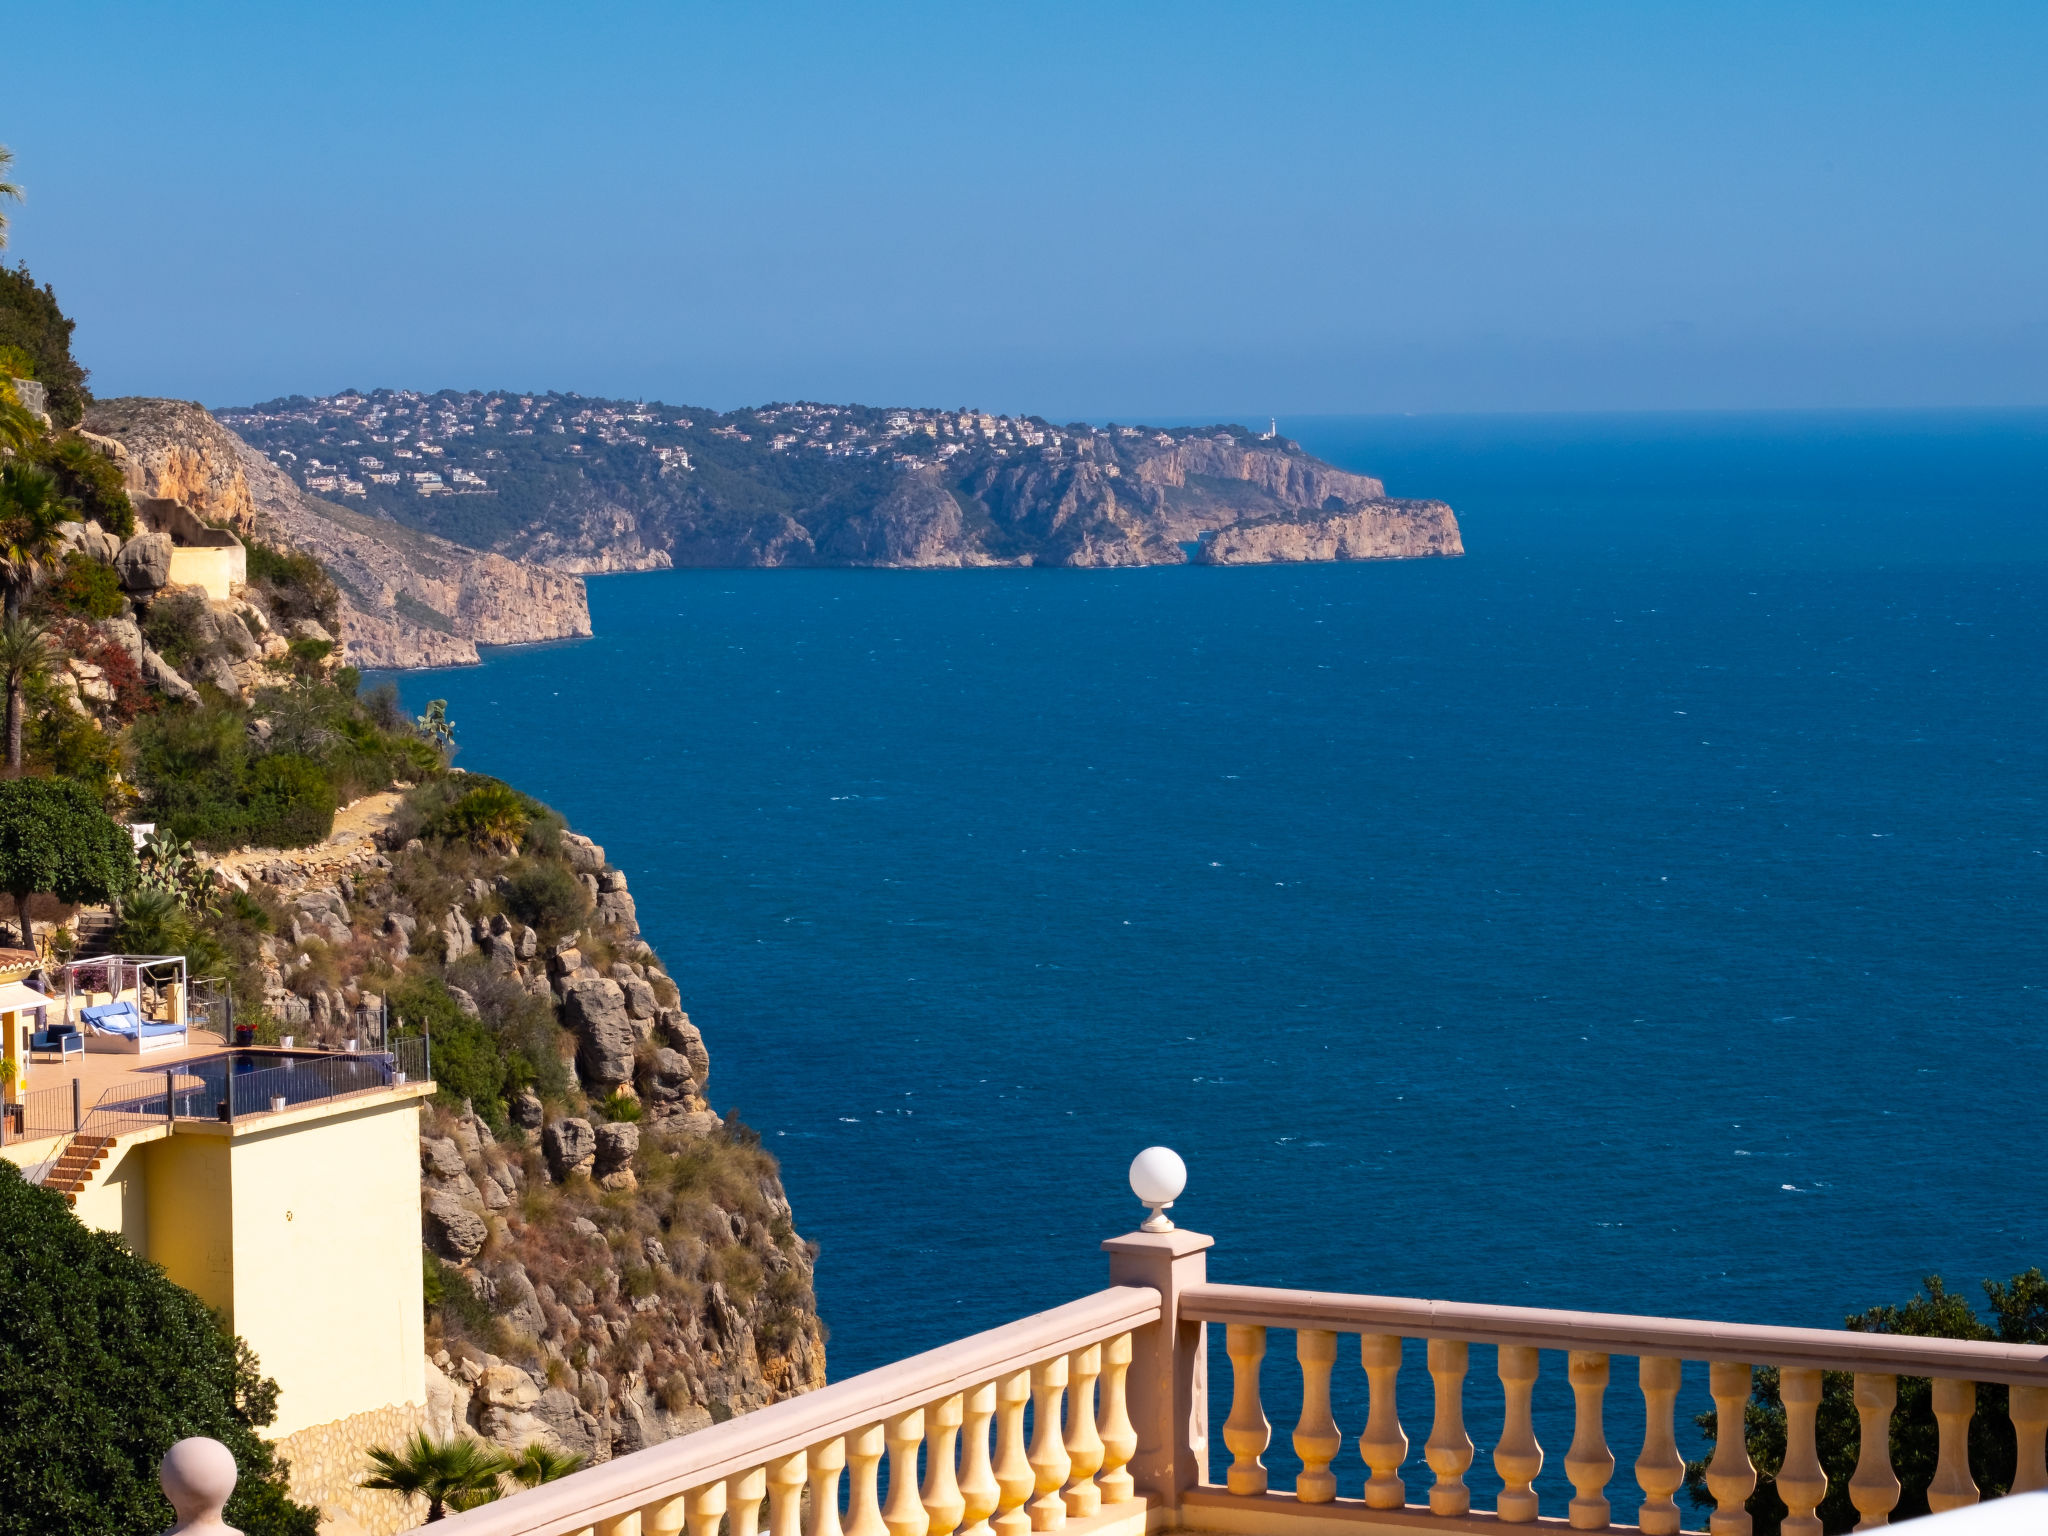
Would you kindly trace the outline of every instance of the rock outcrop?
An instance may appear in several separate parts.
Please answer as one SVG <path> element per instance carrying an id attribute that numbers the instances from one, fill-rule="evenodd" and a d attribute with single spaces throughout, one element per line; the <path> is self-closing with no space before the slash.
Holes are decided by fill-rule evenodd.
<path id="1" fill-rule="evenodd" d="M 1310 561 L 1392 559 L 1462 555 L 1461 531 L 1451 510 L 1444 502 L 1376 500 L 1343 512 L 1315 518 L 1244 523 L 1222 528 L 1202 541 L 1194 558 L 1201 563 L 1221 565 Z"/>
<path id="2" fill-rule="evenodd" d="M 453 880 L 429 843 L 410 836 L 398 794 L 344 810 L 332 843 L 290 852 L 250 850 L 222 858 L 216 870 L 273 916 L 256 949 L 266 1012 L 310 1045 L 376 1036 L 393 958 L 445 990 L 456 1009 L 488 1031 L 519 1030 L 526 1049 L 559 1064 L 546 1096 L 522 1086 L 486 1114 L 429 1103 L 419 1126 L 422 1238 L 443 1298 L 430 1312 L 429 1419 L 510 1449 L 538 1443 L 600 1461 L 824 1384 L 824 1343 L 811 1285 L 816 1251 L 799 1236 L 774 1163 L 751 1132 L 709 1107 L 710 1055 L 675 982 L 636 930 L 623 875 L 592 840 L 564 830 L 553 846 L 589 900 L 573 930 L 541 934 L 502 909 L 509 856 L 461 850 L 461 877 Z"/>
<path id="3" fill-rule="evenodd" d="M 135 498 L 168 502 L 241 535 L 316 556 L 342 591 L 344 659 L 358 667 L 412 667 L 475 664 L 478 647 L 587 636 L 591 631 L 583 582 L 571 574 L 468 548 L 313 497 L 194 402 L 127 397 L 93 404 L 86 423 L 96 441 L 111 445 Z"/>

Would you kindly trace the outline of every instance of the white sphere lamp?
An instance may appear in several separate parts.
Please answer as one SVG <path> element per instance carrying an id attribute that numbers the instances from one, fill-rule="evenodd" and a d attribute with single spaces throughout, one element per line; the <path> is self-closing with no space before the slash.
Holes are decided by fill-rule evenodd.
<path id="1" fill-rule="evenodd" d="M 164 1455 L 159 1470 L 160 1485 L 179 1519 L 168 1536 L 242 1536 L 239 1530 L 225 1523 L 223 1510 L 237 1483 L 238 1469 L 232 1454 L 223 1444 L 206 1437 L 190 1437 L 176 1442 Z"/>
<path id="2" fill-rule="evenodd" d="M 1187 1178 L 1186 1166 L 1180 1156 L 1169 1147 L 1155 1146 L 1141 1151 L 1130 1165 L 1129 1178 L 1130 1186 L 1140 1202 L 1149 1208 L 1150 1214 L 1139 1229 L 1146 1232 L 1165 1232 L 1174 1230 L 1174 1224 L 1164 1213 L 1184 1190 Z"/>

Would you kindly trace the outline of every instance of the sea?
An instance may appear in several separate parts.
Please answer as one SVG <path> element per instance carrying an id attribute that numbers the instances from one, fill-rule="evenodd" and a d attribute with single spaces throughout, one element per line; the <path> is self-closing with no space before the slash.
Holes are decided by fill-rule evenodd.
<path id="1" fill-rule="evenodd" d="M 1460 560 L 1099 571 L 688 570 L 592 579 L 593 639 L 492 652 L 480 668 L 397 676 L 409 707 L 445 697 L 467 769 L 499 775 L 556 806 L 629 874 L 641 921 L 710 1044 L 714 1105 L 738 1110 L 780 1160 L 801 1233 L 819 1244 L 818 1289 L 835 1380 L 1104 1285 L 1102 1241 L 1141 1219 L 1125 1170 L 1141 1147 L 1171 1145 L 1189 1168 L 1173 1220 L 1214 1237 L 1210 1277 L 1231 1282 L 1822 1327 L 1942 1276 L 1952 1289 L 2048 1263 L 2048 802 L 2048 412 L 1311 418 L 1281 423 L 1308 451 L 1457 509 L 1468 553 Z M 1546 1356 L 1538 1392 L 1545 1514 L 1563 1514 L 1570 1403 L 1561 1359 Z M 1609 1401 L 1617 1518 L 1630 1518 L 1641 1419 L 1632 1362 L 1617 1359 Z M 1287 1486 L 1298 1378 L 1290 1339 L 1276 1332 L 1265 1370 L 1275 1486 Z M 1491 1350 L 1474 1349 L 1467 1403 L 1482 1507 L 1500 1418 Z M 1351 1344 L 1338 1365 L 1342 1492 L 1357 1493 L 1363 1378 Z M 1417 1349 L 1402 1380 L 1412 1498 L 1427 1486 L 1428 1381 Z M 1681 1403 L 1689 1454 L 1705 1371 L 1692 1368 Z M 1230 1380 L 1217 1328 L 1211 1371 L 1219 1426 Z"/>

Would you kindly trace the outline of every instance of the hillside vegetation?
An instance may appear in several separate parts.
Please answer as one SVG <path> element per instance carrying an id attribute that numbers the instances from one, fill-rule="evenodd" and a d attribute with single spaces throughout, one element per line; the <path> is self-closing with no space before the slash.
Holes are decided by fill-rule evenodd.
<path id="1" fill-rule="evenodd" d="M 69 322 L 24 275 L 0 296 L 30 318 L 7 332 L 59 350 L 6 361 L 0 487 L 0 666 L 13 742 L 10 776 L 68 786 L 60 798 L 122 857 L 27 888 L 35 943 L 61 958 L 80 942 L 72 922 L 38 904 L 112 896 L 113 942 L 128 951 L 187 954 L 195 975 L 254 1042 L 341 1048 L 428 1035 L 439 1092 L 421 1119 L 422 1240 L 432 1393 L 440 1420 L 512 1450 L 534 1444 L 596 1461 L 823 1383 L 825 1343 L 811 1288 L 815 1251 L 798 1236 L 775 1162 L 739 1120 L 709 1106 L 710 1055 L 674 981 L 642 937 L 626 876 L 551 810 L 508 784 L 454 766 L 455 730 L 438 708 L 412 719 L 389 686 L 369 690 L 342 653 L 355 612 L 329 564 L 280 535 L 209 417 L 177 402 L 132 401 L 89 418 L 104 431 L 72 429 L 25 375 L 75 382 L 80 413 L 97 411 L 68 352 Z M 177 539 L 232 530 L 246 547 L 247 579 L 224 598 L 168 580 Z M 447 546 L 388 524 L 383 555 L 442 558 Z M 285 1501 L 251 1528 L 282 1532 L 307 1513 Z M 14 870 L 31 838 L 0 829 L 0 860 Z M 156 824 L 137 863 L 123 821 Z M 243 1459 L 252 1491 L 278 1475 L 270 1463 Z M 443 585 L 474 594 L 482 578 L 455 571 Z"/>

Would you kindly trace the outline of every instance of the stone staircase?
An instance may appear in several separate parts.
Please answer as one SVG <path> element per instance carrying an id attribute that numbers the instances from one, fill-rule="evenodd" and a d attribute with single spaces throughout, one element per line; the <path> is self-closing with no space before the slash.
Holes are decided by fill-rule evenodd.
<path id="1" fill-rule="evenodd" d="M 82 908 L 75 914 L 72 925 L 76 943 L 75 958 L 91 958 L 114 952 L 116 947 L 114 941 L 117 925 L 116 920 L 111 910 L 106 908 Z"/>
<path id="2" fill-rule="evenodd" d="M 114 1148 L 114 1138 L 80 1134 L 73 1136 L 44 1180 L 43 1187 L 63 1195 L 67 1204 L 75 1206 L 78 1194 L 84 1190 Z"/>

